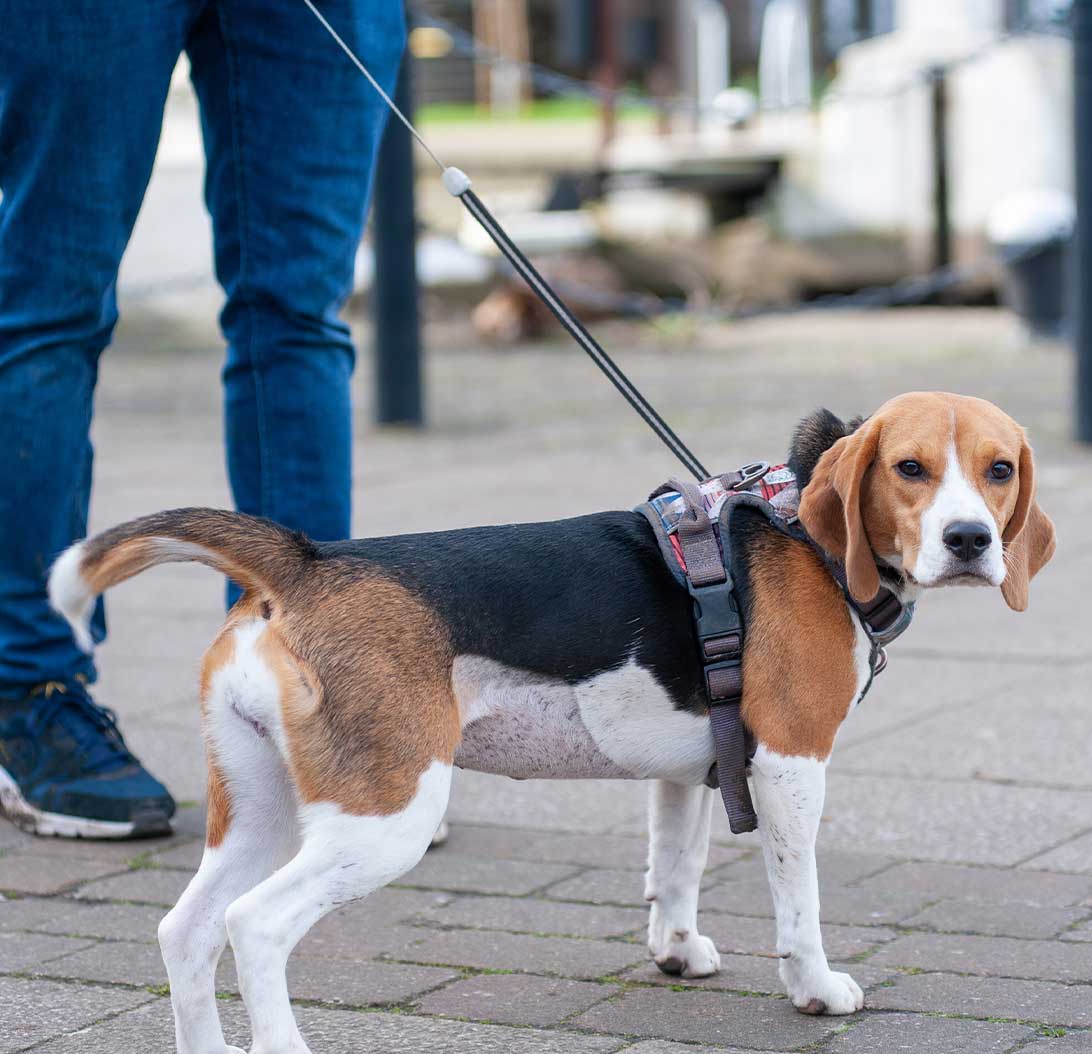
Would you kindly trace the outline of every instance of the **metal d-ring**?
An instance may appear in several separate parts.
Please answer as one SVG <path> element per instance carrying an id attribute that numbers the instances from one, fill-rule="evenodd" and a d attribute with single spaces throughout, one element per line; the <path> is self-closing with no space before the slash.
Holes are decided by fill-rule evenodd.
<path id="1" fill-rule="evenodd" d="M 770 463 L 763 461 L 758 461 L 742 466 L 738 471 L 742 478 L 731 488 L 735 490 L 743 490 L 760 480 L 770 471 Z"/>

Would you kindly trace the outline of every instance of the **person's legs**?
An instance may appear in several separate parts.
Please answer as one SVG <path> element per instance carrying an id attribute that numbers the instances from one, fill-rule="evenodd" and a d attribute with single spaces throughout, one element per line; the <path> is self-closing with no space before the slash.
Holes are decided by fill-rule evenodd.
<path id="1" fill-rule="evenodd" d="M 84 773 L 110 767 L 122 748 L 111 722 L 88 702 L 81 685 L 69 701 L 59 686 L 94 680 L 93 661 L 78 649 L 64 621 L 50 610 L 44 586 L 51 560 L 86 531 L 92 454 L 88 433 L 99 354 L 109 340 L 116 317 L 114 287 L 116 271 L 151 173 L 170 76 L 183 40 L 192 0 L 152 5 L 88 0 L 0 0 L 0 105 L 0 459 L 0 759 L 0 801 L 9 812 L 27 805 L 29 779 L 54 781 L 38 805 L 50 811 L 65 811 L 73 801 L 56 783 L 58 750 L 84 763 Z M 106 629 L 100 608 L 93 633 L 101 641 Z M 32 689 L 46 681 L 53 686 L 30 702 Z M 114 776 L 111 796 L 126 792 Z M 85 781 L 82 798 L 95 795 Z M 36 822 L 20 811 L 26 827 Z"/>
<path id="2" fill-rule="evenodd" d="M 302 3 L 264 0 L 217 0 L 194 29 L 188 47 L 201 108 L 208 161 L 206 196 L 214 227 L 217 273 L 228 297 L 221 321 L 229 346 L 224 376 L 228 470 L 238 509 L 264 516 L 323 540 L 347 537 L 350 530 L 351 442 L 350 379 L 354 357 L 347 327 L 336 316 L 351 286 L 354 257 L 363 225 L 375 156 L 387 113 L 380 99 Z M 329 0 L 323 12 L 386 88 L 393 88 L 405 36 L 402 5 L 387 0 Z"/>

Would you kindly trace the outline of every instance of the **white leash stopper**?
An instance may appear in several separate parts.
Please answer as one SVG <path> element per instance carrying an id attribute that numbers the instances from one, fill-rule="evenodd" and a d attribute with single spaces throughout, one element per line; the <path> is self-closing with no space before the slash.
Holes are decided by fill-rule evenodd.
<path id="1" fill-rule="evenodd" d="M 446 190 L 454 197 L 460 197 L 468 191 L 472 185 L 470 178 L 459 168 L 452 166 L 447 166 L 442 170 L 441 179 Z"/>

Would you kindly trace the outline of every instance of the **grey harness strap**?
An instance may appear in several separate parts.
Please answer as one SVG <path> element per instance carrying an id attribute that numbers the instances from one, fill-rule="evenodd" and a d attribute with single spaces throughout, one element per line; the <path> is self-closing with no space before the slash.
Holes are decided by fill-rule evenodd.
<path id="1" fill-rule="evenodd" d="M 867 605 L 856 602 L 847 589 L 844 569 L 820 550 L 795 518 L 782 518 L 768 501 L 757 494 L 739 490 L 761 476 L 764 466 L 756 465 L 717 478 L 730 493 L 723 500 L 715 526 L 708 514 L 700 487 L 674 478 L 651 495 L 650 500 L 677 492 L 686 504 L 673 535 L 682 555 L 682 568 L 658 514 L 649 502 L 638 507 L 652 526 L 667 564 L 688 590 L 693 602 L 692 613 L 708 703 L 716 756 L 717 783 L 733 834 L 756 830 L 757 820 L 747 781 L 748 765 L 756 747 L 740 716 L 743 687 L 742 666 L 745 628 L 731 573 L 735 559 L 731 518 L 744 505 L 757 510 L 780 532 L 815 549 L 839 584 L 871 642 L 870 677 L 861 698 L 887 661 L 884 646 L 905 631 L 913 615 L 913 604 L 904 604 L 885 586 Z"/>
<path id="2" fill-rule="evenodd" d="M 687 511 L 678 524 L 677 537 L 685 564 L 686 585 L 693 601 L 693 613 L 716 753 L 717 781 L 733 834 L 756 830 L 757 820 L 747 781 L 748 758 L 753 751 L 740 712 L 743 685 L 742 668 L 744 626 L 729 567 L 697 486 L 673 479 L 667 486 L 684 496 Z M 739 485 L 746 477 L 741 473 L 721 478 L 728 488 Z M 753 497 L 749 495 L 732 495 L 721 510 L 722 521 L 731 502 Z"/>

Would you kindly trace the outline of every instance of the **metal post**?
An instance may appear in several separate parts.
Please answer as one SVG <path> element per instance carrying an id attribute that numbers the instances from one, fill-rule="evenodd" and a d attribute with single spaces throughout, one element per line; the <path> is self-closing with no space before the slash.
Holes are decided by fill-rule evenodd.
<path id="1" fill-rule="evenodd" d="M 373 293 L 375 335 L 376 419 L 379 424 L 420 425 L 423 421 L 421 373 L 421 344 L 415 252 L 416 230 L 413 143 L 410 134 L 401 121 L 389 120 L 377 158 L 373 212 L 373 231 L 375 259 Z M 411 57 L 404 55 L 394 96 L 397 104 L 412 120 Z"/>
<path id="2" fill-rule="evenodd" d="M 730 20 L 730 67 L 734 79 L 738 81 L 742 73 L 754 71 L 756 57 L 754 45 L 754 12 L 751 0 L 725 0 Z"/>
<path id="3" fill-rule="evenodd" d="M 856 0 L 854 12 L 854 35 L 856 40 L 862 40 L 870 38 L 874 32 L 873 5 L 871 0 Z"/>
<path id="4" fill-rule="evenodd" d="M 931 113 L 933 152 L 934 242 L 934 267 L 938 268 L 950 265 L 952 258 L 948 150 L 948 112 L 946 70 L 942 67 L 935 67 L 930 71 Z"/>
<path id="5" fill-rule="evenodd" d="M 598 0 L 597 8 L 598 22 L 599 65 L 597 79 L 607 93 L 601 103 L 600 155 L 604 153 L 615 137 L 617 124 L 617 108 L 614 94 L 619 84 L 619 50 L 617 13 L 614 0 Z"/>
<path id="6" fill-rule="evenodd" d="M 1076 436 L 1081 442 L 1092 443 L 1092 307 L 1087 299 L 1092 286 L 1092 0 L 1074 0 L 1072 12 L 1074 48 L 1075 156 L 1076 165 L 1075 182 L 1076 212 L 1075 249 L 1075 273 L 1072 285 L 1076 362 Z"/>
<path id="7" fill-rule="evenodd" d="M 826 5 L 825 0 L 808 0 L 807 9 L 809 23 L 813 84 L 821 84 L 829 64 L 829 58 L 826 39 Z"/>

